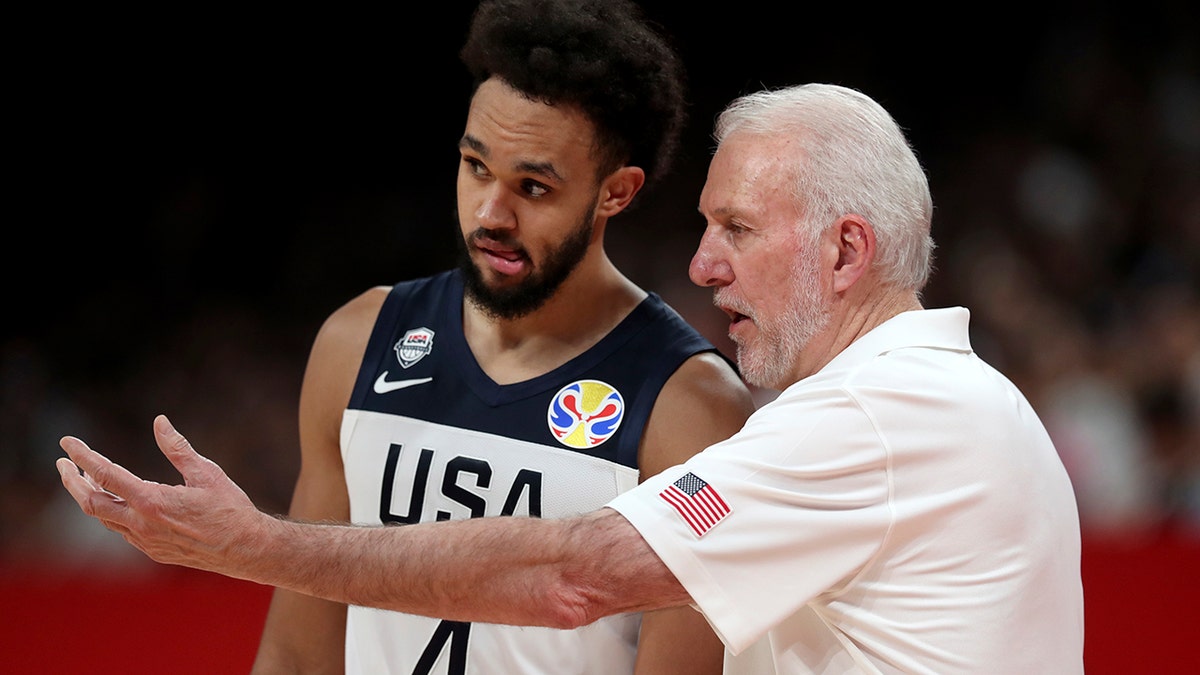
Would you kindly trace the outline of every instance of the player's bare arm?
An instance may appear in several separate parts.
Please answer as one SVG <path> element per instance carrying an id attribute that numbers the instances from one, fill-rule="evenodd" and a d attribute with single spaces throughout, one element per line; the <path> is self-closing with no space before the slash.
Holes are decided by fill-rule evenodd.
<path id="1" fill-rule="evenodd" d="M 339 437 L 342 412 L 348 403 L 359 363 L 380 305 L 388 292 L 387 287 L 378 287 L 365 292 L 334 312 L 322 325 L 314 341 L 306 368 L 300 396 L 300 435 L 301 465 L 288 515 L 297 520 L 320 522 L 346 522 L 349 518 L 349 505 L 340 452 Z M 273 673 L 341 673 L 344 668 L 345 605 L 278 588 L 273 594 L 252 672 L 258 675 Z"/>
<path id="2" fill-rule="evenodd" d="M 64 485 L 85 513 L 98 519 L 157 562 L 187 566 L 344 603 L 350 603 L 456 620 L 574 628 L 611 614 L 659 609 L 687 604 L 691 598 L 629 522 L 608 508 L 575 519 L 483 518 L 392 527 L 365 527 L 297 522 L 262 513 L 218 465 L 198 454 L 163 415 L 154 420 L 156 443 L 185 480 L 182 486 L 145 481 L 92 450 L 78 438 L 66 437 L 60 443 L 69 456 L 56 462 Z"/>
<path id="3" fill-rule="evenodd" d="M 641 447 L 639 461 L 643 479 L 683 462 L 708 446 L 732 436 L 755 409 L 751 394 L 729 363 L 715 353 L 702 353 L 689 358 L 666 383 L 653 409 Z M 643 618 L 635 668 L 637 675 L 677 672 L 706 673 L 718 674 L 722 671 L 724 647 L 701 613 L 688 605 L 645 613 Z"/>

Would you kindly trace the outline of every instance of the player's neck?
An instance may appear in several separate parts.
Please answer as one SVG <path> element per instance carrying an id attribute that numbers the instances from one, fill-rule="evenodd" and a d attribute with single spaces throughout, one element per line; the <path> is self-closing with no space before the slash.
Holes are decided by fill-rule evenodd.
<path id="1" fill-rule="evenodd" d="M 515 319 L 491 317 L 468 301 L 463 306 L 463 322 L 465 337 L 479 365 L 494 380 L 502 384 L 522 381 L 545 373 L 567 362 L 596 344 L 627 316 L 647 294 L 622 274 L 602 254 L 598 259 L 588 261 L 575 270 L 545 304 L 529 314 Z"/>

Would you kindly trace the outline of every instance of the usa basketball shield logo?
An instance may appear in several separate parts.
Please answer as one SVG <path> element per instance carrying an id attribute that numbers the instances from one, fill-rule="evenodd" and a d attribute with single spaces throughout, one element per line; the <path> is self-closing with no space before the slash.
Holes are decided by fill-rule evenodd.
<path id="1" fill-rule="evenodd" d="M 431 352 L 434 335 L 434 331 L 424 327 L 410 330 L 393 346 L 401 366 L 407 369 L 419 361 Z"/>
<path id="2" fill-rule="evenodd" d="M 624 403 L 621 394 L 609 384 L 595 380 L 580 380 L 563 387 L 553 398 L 548 408 L 548 426 L 555 438 L 565 446 L 580 449 L 596 447 L 610 438 L 617 430 L 624 415 Z"/>

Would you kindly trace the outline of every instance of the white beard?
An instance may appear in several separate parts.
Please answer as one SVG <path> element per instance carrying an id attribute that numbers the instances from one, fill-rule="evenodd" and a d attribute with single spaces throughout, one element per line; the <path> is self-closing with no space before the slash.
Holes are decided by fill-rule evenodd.
<path id="1" fill-rule="evenodd" d="M 830 323 L 831 307 L 822 295 L 818 284 L 819 266 L 815 248 L 809 248 L 804 255 L 794 261 L 791 276 L 795 281 L 785 304 L 786 310 L 780 316 L 757 317 L 749 307 L 739 306 L 739 301 L 731 298 L 722 298 L 719 289 L 713 299 L 721 305 L 748 316 L 754 322 L 758 336 L 753 341 L 744 341 L 732 336 L 737 348 L 736 352 L 739 368 L 745 380 L 756 386 L 781 390 L 794 382 L 794 373 L 801 353 L 817 335 Z"/>

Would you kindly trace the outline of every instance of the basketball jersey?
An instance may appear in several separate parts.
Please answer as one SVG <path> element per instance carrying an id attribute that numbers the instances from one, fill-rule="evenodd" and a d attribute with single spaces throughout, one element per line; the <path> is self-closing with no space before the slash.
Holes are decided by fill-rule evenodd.
<path id="1" fill-rule="evenodd" d="M 379 311 L 341 428 L 341 446 L 353 522 L 366 525 L 402 524 L 488 516 L 565 517 L 593 511 L 638 483 L 638 448 L 649 414 L 663 384 L 688 356 L 715 348 L 653 293 L 597 344 L 560 367 L 533 379 L 508 385 L 495 384 L 479 366 L 465 340 L 462 323 L 463 285 L 457 270 L 395 285 Z M 346 662 L 348 673 L 383 674 L 604 674 L 632 672 L 641 615 L 615 615 L 574 630 L 448 621 L 351 605 L 347 617 Z"/>

